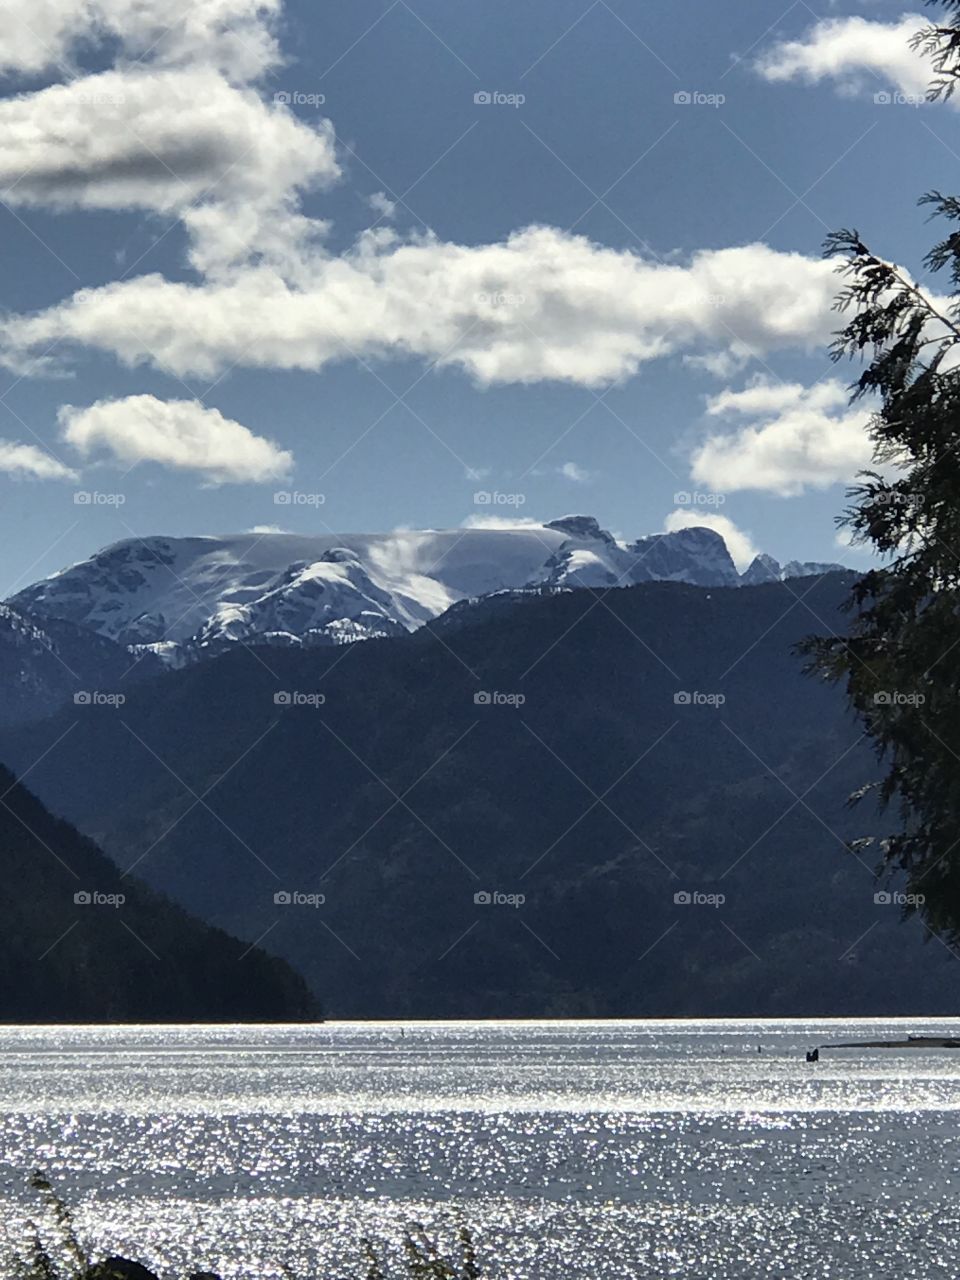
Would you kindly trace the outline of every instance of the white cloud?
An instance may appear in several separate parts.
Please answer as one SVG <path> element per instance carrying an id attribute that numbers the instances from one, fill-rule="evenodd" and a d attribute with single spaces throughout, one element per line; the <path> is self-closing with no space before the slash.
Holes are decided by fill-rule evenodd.
<path id="1" fill-rule="evenodd" d="M 689 528 L 706 528 L 714 530 L 722 536 L 737 567 L 742 573 L 759 553 L 749 533 L 743 531 L 729 518 L 722 515 L 685 508 L 678 508 L 667 516 L 664 525 L 664 532 L 672 532 Z"/>
<path id="2" fill-rule="evenodd" d="M 543 522 L 532 518 L 475 514 L 468 517 L 462 522 L 460 527 L 464 529 L 479 529 L 506 530 L 522 528 L 533 529 L 543 529 Z"/>
<path id="3" fill-rule="evenodd" d="M 231 85 L 217 70 L 201 66 L 181 69 L 136 69 L 105 72 L 0 101 L 0 189 L 7 204 L 57 209 L 118 210 L 135 209 L 182 217 L 192 238 L 191 262 L 200 271 L 215 272 L 256 252 L 282 264 L 324 226 L 308 223 L 297 211 L 298 192 L 308 187 L 331 182 L 339 176 L 332 131 L 325 121 L 308 128 L 285 107 L 265 104 L 255 90 Z"/>
<path id="4" fill-rule="evenodd" d="M 549 227 L 530 227 L 492 245 L 464 246 L 427 238 L 361 240 L 352 252 L 335 259 L 316 253 L 303 263 L 302 278 L 293 286 L 273 266 L 247 267 L 198 286 L 149 275 L 84 291 L 38 315 L 13 317 L 0 326 L 0 344 L 12 364 L 59 341 L 109 353 L 128 365 L 149 363 L 179 376 L 215 377 L 232 366 L 316 370 L 335 360 L 409 354 L 465 370 L 478 384 L 562 382 L 595 387 L 630 377 L 645 362 L 688 351 L 721 350 L 748 357 L 780 349 L 822 346 L 836 325 L 831 307 L 838 285 L 830 263 L 758 244 L 696 253 L 688 261 L 663 264 Z"/>
<path id="5" fill-rule="evenodd" d="M 162 401 L 148 394 L 119 400 L 101 401 L 85 408 L 63 406 L 58 415 L 63 438 L 85 458 L 104 453 L 110 460 L 126 465 L 152 461 L 175 469 L 197 471 L 212 483 L 253 483 L 279 479 L 286 475 L 294 462 L 291 454 L 237 422 L 222 416 L 218 410 L 206 407 L 195 401 Z"/>
<path id="6" fill-rule="evenodd" d="M 5 0 L 3 25 L 0 29 L 0 74 L 17 72 L 30 75 L 71 66 L 82 47 L 109 39 L 117 40 L 125 54 L 154 63 L 173 65 L 202 61 L 249 80 L 278 62 L 279 54 L 271 29 L 271 21 L 280 11 L 282 0 Z"/>
<path id="7" fill-rule="evenodd" d="M 77 473 L 46 452 L 34 446 L 4 440 L 0 440 L 0 472 L 18 478 L 69 480 L 77 480 Z"/>
<path id="8" fill-rule="evenodd" d="M 367 202 L 372 210 L 383 220 L 389 220 L 394 216 L 397 206 L 396 202 L 392 200 L 382 191 L 378 191 L 368 197 Z"/>
<path id="9" fill-rule="evenodd" d="M 693 454 L 690 467 L 695 481 L 717 491 L 764 490 L 784 496 L 796 496 L 808 488 L 822 489 L 852 480 L 858 472 L 872 465 L 874 450 L 867 431 L 871 411 L 862 405 L 850 406 L 848 390 L 834 378 L 807 389 L 801 385 L 760 382 L 740 391 L 726 390 L 708 401 L 708 415 L 719 418 L 744 418 L 756 420 L 728 434 L 712 434 Z"/>
<path id="10" fill-rule="evenodd" d="M 892 84 L 903 94 L 922 99 L 933 76 L 929 59 L 910 47 L 911 37 L 930 23 L 920 14 L 905 14 L 894 22 L 876 21 L 857 16 L 820 20 L 802 39 L 778 43 L 757 62 L 757 69 L 765 79 L 776 82 L 799 80 L 816 84 L 826 80 L 834 80 L 841 92 L 854 93 L 867 89 L 872 94 Z"/>
<path id="11" fill-rule="evenodd" d="M 558 469 L 559 474 L 565 478 L 580 484 L 588 483 L 593 478 L 592 473 L 581 467 L 576 463 L 572 461 L 568 461 L 560 466 Z"/>
<path id="12" fill-rule="evenodd" d="M 149 364 L 178 376 L 216 377 L 233 367 L 318 371 L 334 360 L 409 357 L 464 370 L 479 385 L 553 381 L 598 388 L 631 377 L 646 362 L 678 354 L 724 372 L 782 348 L 820 346 L 832 331 L 836 283 L 831 264 L 757 244 L 700 253 L 665 264 L 545 226 L 527 227 L 494 244 L 460 245 L 425 235 L 402 237 L 389 226 L 362 234 L 350 251 L 334 258 L 325 250 L 326 223 L 303 214 L 301 196 L 340 177 L 330 122 L 307 125 L 283 105 L 265 102 L 257 85 L 260 74 L 279 59 L 272 26 L 282 0 L 178 0 L 173 12 L 159 0 L 10 0 L 14 13 L 0 37 L 0 66 L 34 71 L 80 53 L 91 43 L 120 42 L 115 69 L 0 101 L 0 193 L 7 203 L 64 210 L 137 210 L 181 219 L 187 233 L 189 263 L 200 277 L 190 283 L 147 274 L 81 291 L 43 312 L 0 319 L 0 355 L 20 373 L 40 373 L 62 357 L 36 358 L 53 346 L 108 353 L 129 366 Z M 380 191 L 369 202 L 383 219 L 393 214 L 392 201 Z M 48 54 L 15 28 L 17 17 L 33 27 Z"/>

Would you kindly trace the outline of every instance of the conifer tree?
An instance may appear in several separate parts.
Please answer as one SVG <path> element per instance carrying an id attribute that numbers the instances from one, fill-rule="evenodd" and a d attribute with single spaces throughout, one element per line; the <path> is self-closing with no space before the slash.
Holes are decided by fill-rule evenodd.
<path id="1" fill-rule="evenodd" d="M 852 395 L 875 406 L 870 428 L 876 449 L 874 466 L 848 494 L 850 505 L 840 520 L 855 542 L 873 547 L 879 564 L 859 578 L 852 592 L 847 636 L 809 639 L 803 647 L 822 676 L 845 682 L 850 703 L 864 723 L 882 764 L 882 779 L 856 796 L 879 796 L 887 835 L 856 841 L 857 848 L 875 847 L 880 871 L 906 874 L 907 888 L 931 930 L 960 942 L 960 199 L 934 190 L 920 199 L 946 227 L 924 264 L 949 282 L 945 295 L 919 286 L 905 270 L 873 253 L 856 230 L 840 230 L 827 239 L 826 254 L 836 257 L 845 282 L 835 304 L 844 322 L 832 348 L 832 358 L 864 361 Z M 934 75 L 928 94 L 929 101 L 949 99 L 960 81 L 960 0 L 926 0 L 942 10 L 943 23 L 929 25 L 914 38 L 914 47 L 931 58 Z"/>

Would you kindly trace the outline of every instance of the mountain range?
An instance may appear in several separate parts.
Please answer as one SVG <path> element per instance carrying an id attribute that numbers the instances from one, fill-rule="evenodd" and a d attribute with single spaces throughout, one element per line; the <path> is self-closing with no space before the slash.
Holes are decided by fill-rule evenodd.
<path id="1" fill-rule="evenodd" d="M 302 536 L 273 532 L 217 537 L 127 539 L 16 593 L 7 605 L 33 619 L 73 623 L 127 648 L 174 666 L 220 652 L 236 643 L 282 646 L 335 646 L 361 639 L 402 635 L 437 617 L 459 601 L 504 591 L 615 587 L 654 581 L 682 582 L 707 587 L 732 587 L 837 570 L 843 566 L 790 564 L 783 568 L 769 556 L 759 557 L 741 576 L 721 535 L 708 528 L 693 528 L 622 542 L 603 529 L 592 516 L 569 516 L 540 525 L 436 531 L 402 531 L 386 534 Z"/>
<path id="2" fill-rule="evenodd" d="M 448 591 L 463 596 L 438 616 L 360 644 L 264 644 L 254 635 L 210 660 L 156 670 L 128 688 L 123 706 L 94 701 L 0 733 L 0 752 L 46 803 L 99 843 L 115 862 L 203 919 L 282 956 L 305 976 L 333 1017 L 763 1015 L 953 1012 L 955 959 L 944 946 L 923 947 L 919 923 L 901 924 L 895 886 L 878 897 L 871 866 L 846 851 L 846 841 L 874 827 L 877 815 L 846 800 L 875 774 L 875 762 L 836 689 L 805 676 L 794 647 L 806 634 L 840 629 L 854 574 L 839 572 L 749 585 L 661 581 L 575 589 L 566 571 L 528 574 L 535 547 L 525 536 L 507 542 L 524 582 L 475 599 L 489 575 L 488 540 L 444 542 Z M 96 599 L 122 637 L 137 600 L 164 599 L 152 570 L 124 559 L 115 582 L 67 597 L 78 610 Z M 566 527 L 548 560 L 573 562 L 587 540 Z M 650 560 L 685 547 L 718 549 L 713 535 L 653 543 Z M 212 574 L 214 548 L 189 561 L 172 539 L 177 573 L 202 562 Z M 21 596 L 51 607 L 55 579 Z"/>

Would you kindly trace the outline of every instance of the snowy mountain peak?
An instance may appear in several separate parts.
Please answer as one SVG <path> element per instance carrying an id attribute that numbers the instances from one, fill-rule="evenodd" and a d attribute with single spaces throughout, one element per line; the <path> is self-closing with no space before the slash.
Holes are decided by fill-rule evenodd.
<path id="1" fill-rule="evenodd" d="M 745 585 L 755 585 L 763 583 L 780 581 L 782 577 L 782 570 L 778 561 L 768 554 L 758 554 L 741 576 L 741 582 Z"/>
<path id="2" fill-rule="evenodd" d="M 711 528 L 691 527 L 668 533 L 656 534 L 637 541 L 627 550 L 638 558 L 634 578 L 638 581 L 666 580 L 687 582 L 694 585 L 711 586 L 734 586 L 739 584 L 739 575 L 723 537 Z"/>
<path id="3" fill-rule="evenodd" d="M 570 515 L 545 523 L 544 528 L 559 531 L 571 538 L 583 541 L 596 540 L 615 545 L 615 541 L 610 533 L 601 528 L 596 518 L 585 515 Z"/>
<path id="4" fill-rule="evenodd" d="M 818 576 L 834 572 L 847 572 L 846 567 L 836 563 L 827 563 L 791 561 L 784 566 L 771 556 L 764 554 L 757 555 L 740 577 L 741 585 L 757 585 L 770 582 L 779 582 L 801 577 Z"/>
<path id="5" fill-rule="evenodd" d="M 840 564 L 831 562 L 801 562 L 793 560 L 789 562 L 783 567 L 782 576 L 784 580 L 801 577 L 818 576 L 834 572 L 846 572 L 846 567 Z"/>
<path id="6" fill-rule="evenodd" d="M 723 538 L 714 530 L 696 527 L 620 543 L 591 516 L 569 515 L 542 525 L 309 536 L 279 533 L 177 538 L 155 537 L 120 542 L 19 592 L 10 603 L 41 619 L 65 619 L 139 651 L 150 650 L 168 664 L 180 664 L 242 642 L 288 645 L 336 645 L 415 630 L 462 600 L 527 589 L 611 588 L 653 581 L 671 581 L 711 587 L 757 580 L 757 561 L 741 580 Z M 780 575 L 778 564 L 764 556 L 765 570 Z M 784 571 L 818 569 L 792 564 Z"/>

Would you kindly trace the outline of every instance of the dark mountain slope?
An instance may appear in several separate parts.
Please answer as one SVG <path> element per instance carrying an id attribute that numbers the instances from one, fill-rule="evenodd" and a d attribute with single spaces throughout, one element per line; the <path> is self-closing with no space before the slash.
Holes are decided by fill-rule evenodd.
<path id="1" fill-rule="evenodd" d="M 68 825 L 56 819 L 4 769 L 0 768 L 0 869 L 5 890 L 0 905 L 0 1022 L 166 1021 L 270 1021 L 316 1017 L 316 1007 L 303 982 L 284 963 L 198 921 L 132 878 L 121 880 L 116 868 L 97 848 Z"/>
<path id="2" fill-rule="evenodd" d="M 916 928 L 900 926 L 897 905 L 875 903 L 871 870 L 842 849 L 870 818 L 847 810 L 846 797 L 873 774 L 873 762 L 835 690 L 805 678 L 791 648 L 805 633 L 842 625 L 838 610 L 850 587 L 848 574 L 732 590 L 653 584 L 610 592 L 498 598 L 457 609 L 413 636 L 337 650 L 238 652 L 163 679 L 135 693 L 121 712 L 98 708 L 41 726 L 7 744 L 29 766 L 74 719 L 77 728 L 30 773 L 41 794 L 101 840 L 112 855 L 207 918 L 272 947 L 305 971 L 338 1015 L 732 1014 L 954 1012 L 954 958 L 940 945 L 922 948 Z M 278 890 L 326 896 L 322 906 L 275 903 Z M 476 893 L 524 895 L 522 906 L 474 901 Z M 674 901 L 684 892 L 724 903 Z"/>
<path id="3" fill-rule="evenodd" d="M 0 725 L 9 726 L 50 715 L 65 703 L 73 703 L 75 696 L 124 695 L 131 686 L 159 670 L 159 664 L 151 653 L 136 659 L 123 647 L 81 626 L 55 618 L 42 619 L 0 603 Z"/>

